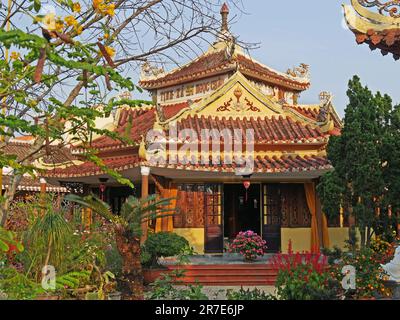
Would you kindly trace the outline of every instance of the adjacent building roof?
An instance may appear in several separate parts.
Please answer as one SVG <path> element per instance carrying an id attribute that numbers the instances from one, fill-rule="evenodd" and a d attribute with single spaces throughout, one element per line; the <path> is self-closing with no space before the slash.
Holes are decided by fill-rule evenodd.
<path id="1" fill-rule="evenodd" d="M 350 5 L 344 5 L 345 16 L 348 26 L 355 35 L 358 44 L 368 44 L 372 50 L 380 49 L 384 56 L 391 52 L 396 60 L 400 59 L 400 16 L 398 12 L 400 8 L 399 3 L 392 3 L 392 1 L 381 2 L 379 1 L 352 0 Z"/>

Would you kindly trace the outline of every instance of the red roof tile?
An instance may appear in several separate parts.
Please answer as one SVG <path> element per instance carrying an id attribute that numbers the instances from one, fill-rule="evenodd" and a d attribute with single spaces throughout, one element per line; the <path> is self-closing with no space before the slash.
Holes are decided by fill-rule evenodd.
<path id="1" fill-rule="evenodd" d="M 309 118 L 314 121 L 317 121 L 318 119 L 319 112 L 318 111 L 316 108 L 300 106 L 298 105 L 285 105 L 285 107 L 287 107 L 291 108 L 304 116 L 305 116 Z M 339 132 L 340 132 L 342 125 L 335 116 L 332 117 L 335 125 L 335 129 L 339 130 Z"/>
<path id="2" fill-rule="evenodd" d="M 259 156 L 254 160 L 254 173 L 285 173 L 306 171 L 323 170 L 331 169 L 332 167 L 330 163 L 326 157 L 310 156 L 293 156 L 289 155 L 278 157 L 277 156 L 271 157 L 267 156 L 263 157 Z M 205 171 L 228 172 L 233 172 L 237 169 L 245 167 L 243 165 L 239 165 L 232 161 L 232 164 L 214 164 L 211 157 L 210 158 L 208 163 L 198 163 L 194 158 L 191 162 L 189 158 L 185 157 L 179 164 L 169 165 L 169 163 L 154 165 L 160 167 L 166 167 L 170 169 L 176 169 L 194 171 Z"/>
<path id="3" fill-rule="evenodd" d="M 332 169 L 327 157 L 309 156 L 302 157 L 289 155 L 278 157 L 258 156 L 254 161 L 254 173 L 285 173 L 307 171 Z M 192 171 L 206 171 L 229 172 L 233 172 L 238 168 L 244 167 L 244 165 L 239 165 L 232 161 L 232 164 L 214 164 L 210 156 L 209 163 L 197 163 L 193 158 L 192 163 L 186 156 L 180 163 L 171 165 L 167 163 L 169 162 L 156 164 L 146 163 L 152 167 L 156 167 Z M 46 173 L 47 176 L 55 176 L 61 178 L 82 177 L 105 174 L 102 170 L 91 162 L 87 162 L 78 166 L 72 166 L 65 169 L 55 169 Z M 117 171 L 124 171 L 139 166 L 140 162 L 138 156 L 123 156 L 104 159 L 104 163 L 109 167 Z"/>
<path id="4" fill-rule="evenodd" d="M 155 108 L 145 108 L 142 110 L 126 110 L 121 114 L 116 131 L 120 136 L 129 138 L 135 145 L 141 141 L 141 136 L 146 134 L 153 126 L 156 120 L 155 112 Z M 113 139 L 107 136 L 105 136 L 94 140 L 91 145 L 93 148 L 102 149 L 119 148 L 117 147 L 129 146 L 121 141 Z"/>
<path id="5" fill-rule="evenodd" d="M 182 67 L 165 75 L 155 79 L 144 80 L 140 81 L 140 85 L 144 88 L 149 89 L 154 89 L 176 85 L 217 75 L 224 74 L 230 71 L 235 71 L 238 67 L 241 72 L 250 77 L 268 83 L 273 84 L 294 90 L 301 91 L 306 89 L 310 86 L 310 82 L 299 81 L 287 75 L 276 72 L 254 61 L 243 55 L 238 54 L 230 59 L 227 58 L 224 50 L 205 55 Z"/>
<path id="6" fill-rule="evenodd" d="M 56 168 L 52 170 L 48 170 L 45 174 L 45 176 L 50 177 L 57 177 L 61 178 L 68 177 L 80 177 L 105 174 L 98 166 L 91 162 L 87 161 L 82 164 L 78 165 L 72 165 L 64 169 Z M 102 159 L 106 167 L 118 171 L 127 170 L 138 165 L 139 161 L 139 157 L 136 155 L 128 155 L 124 156 L 114 157 Z"/>
<path id="7" fill-rule="evenodd" d="M 308 125 L 303 125 L 302 123 L 293 121 L 290 117 L 283 118 L 282 116 L 269 118 L 255 118 L 251 117 L 242 119 L 238 118 L 219 118 L 193 116 L 189 116 L 185 119 L 181 119 L 177 124 L 178 131 L 189 128 L 194 129 L 199 137 L 202 129 L 219 129 L 229 129 L 233 131 L 235 129 L 240 129 L 244 130 L 249 129 L 253 129 L 257 143 L 269 144 L 286 143 L 325 142 L 326 137 L 317 126 L 315 129 Z"/>
<path id="8" fill-rule="evenodd" d="M 400 28 L 397 29 L 389 29 L 381 31 L 376 31 L 372 29 L 365 33 L 360 33 L 357 31 L 353 31 L 355 34 L 357 43 L 361 44 L 365 43 L 369 45 L 372 50 L 379 49 L 381 50 L 383 55 L 387 55 L 388 53 L 392 53 L 396 61 L 400 59 Z"/>

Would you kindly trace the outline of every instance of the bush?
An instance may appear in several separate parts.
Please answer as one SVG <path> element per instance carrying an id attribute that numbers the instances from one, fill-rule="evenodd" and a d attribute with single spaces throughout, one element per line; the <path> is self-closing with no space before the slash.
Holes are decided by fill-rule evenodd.
<path id="1" fill-rule="evenodd" d="M 227 290 L 227 300 L 239 300 L 244 301 L 265 300 L 277 300 L 275 296 L 268 294 L 261 290 L 257 288 L 251 291 L 250 289 L 245 290 L 242 286 L 241 289 L 237 291 L 231 290 Z"/>
<path id="2" fill-rule="evenodd" d="M 245 259 L 249 261 L 256 260 L 258 256 L 262 256 L 265 254 L 266 246 L 266 242 L 258 235 L 252 231 L 247 231 L 245 232 L 240 232 L 233 241 L 229 248 L 229 252 L 236 252 L 241 254 Z"/>
<path id="3" fill-rule="evenodd" d="M 294 254 L 290 249 L 288 254 L 284 254 L 276 255 L 273 259 L 273 266 L 278 271 L 278 275 L 276 283 L 277 293 L 280 300 L 330 300 L 337 299 L 338 286 L 339 284 L 336 280 L 332 278 L 327 267 L 327 258 L 319 253 L 298 253 Z"/>
<path id="4" fill-rule="evenodd" d="M 171 232 L 160 232 L 158 233 L 150 234 L 143 246 L 142 262 L 145 262 L 145 264 L 149 264 L 154 267 L 159 265 L 159 258 L 164 257 L 170 257 L 182 254 L 189 246 L 188 241 L 183 237 Z"/>
<path id="5" fill-rule="evenodd" d="M 343 266 L 354 266 L 356 273 L 356 289 L 343 290 L 342 294 L 345 298 L 349 299 L 372 298 L 378 296 L 390 296 L 390 290 L 385 287 L 384 283 L 385 277 L 384 272 L 380 265 L 382 257 L 381 254 L 378 254 L 369 248 L 365 248 L 354 253 L 343 255 L 343 258 L 337 263 L 331 266 L 331 275 L 339 281 L 343 279 L 344 275 L 342 273 Z"/>

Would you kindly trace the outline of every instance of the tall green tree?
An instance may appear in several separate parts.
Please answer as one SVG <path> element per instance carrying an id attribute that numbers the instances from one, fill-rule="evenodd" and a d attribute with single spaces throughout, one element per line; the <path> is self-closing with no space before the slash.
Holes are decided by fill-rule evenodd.
<path id="1" fill-rule="evenodd" d="M 335 169 L 323 177 L 318 187 L 318 192 L 321 198 L 323 208 L 328 215 L 336 217 L 339 213 L 339 208 L 343 206 L 346 216 L 354 218 L 361 235 L 361 245 L 368 245 L 374 233 L 379 234 L 386 232 L 390 226 L 388 205 L 392 203 L 398 205 L 394 201 L 393 187 L 397 188 L 398 183 L 394 177 L 398 170 L 398 162 L 390 151 L 396 148 L 396 132 L 392 119 L 397 113 L 397 108 L 393 108 L 391 99 L 388 95 L 374 94 L 366 87 L 362 85 L 358 77 L 354 76 L 349 82 L 349 88 L 347 92 L 349 103 L 345 111 L 344 126 L 339 137 L 331 137 L 327 149 L 328 157 Z"/>

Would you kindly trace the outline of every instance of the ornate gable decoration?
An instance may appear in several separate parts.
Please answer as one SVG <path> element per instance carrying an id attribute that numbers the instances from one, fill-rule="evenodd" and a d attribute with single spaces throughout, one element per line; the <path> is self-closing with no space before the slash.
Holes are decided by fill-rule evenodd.
<path id="1" fill-rule="evenodd" d="M 190 115 L 193 116 L 217 117 L 222 118 L 222 117 L 229 118 L 229 117 L 238 118 L 263 117 L 261 118 L 276 116 L 283 113 L 282 107 L 274 98 L 266 96 L 248 81 L 240 72 L 236 72 L 224 85 L 205 98 L 189 107 L 184 109 L 174 117 L 170 118 L 167 122 L 174 121 L 178 121 L 185 118 Z"/>

